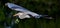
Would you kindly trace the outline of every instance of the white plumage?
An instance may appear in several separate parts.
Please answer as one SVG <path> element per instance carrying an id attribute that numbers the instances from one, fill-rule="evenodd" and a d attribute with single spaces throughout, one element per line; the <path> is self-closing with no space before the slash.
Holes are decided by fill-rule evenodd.
<path id="1" fill-rule="evenodd" d="M 44 17 L 43 16 L 36 13 L 30 11 L 25 8 L 22 7 L 12 3 L 6 3 L 5 5 L 9 7 L 11 9 L 17 11 L 21 11 L 13 16 L 19 16 L 20 19 L 29 18 L 30 18 L 29 14 L 30 15 L 36 18 Z M 22 13 L 21 14 L 21 12 L 22 12 Z"/>
<path id="2" fill-rule="evenodd" d="M 5 5 L 8 6 L 10 9 L 12 9 L 12 10 L 20 11 L 18 14 L 15 15 L 19 16 L 20 19 L 22 19 L 22 18 L 30 18 L 30 16 L 29 15 L 30 15 L 36 18 L 40 18 L 40 15 L 36 13 L 32 12 L 22 7 L 12 3 L 7 3 Z M 20 12 L 22 12 L 22 16 Z M 28 14 L 30 14 L 28 15 Z"/>
<path id="3" fill-rule="evenodd" d="M 22 13 L 20 12 L 12 16 L 19 16 L 20 19 L 29 18 L 31 17 L 25 13 Z"/>

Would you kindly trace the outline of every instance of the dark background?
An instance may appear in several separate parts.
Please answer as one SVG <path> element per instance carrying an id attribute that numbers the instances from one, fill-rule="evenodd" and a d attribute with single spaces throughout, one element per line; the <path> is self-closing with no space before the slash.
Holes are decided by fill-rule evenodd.
<path id="1" fill-rule="evenodd" d="M 11 21 L 11 19 L 13 19 L 13 18 L 12 18 L 8 16 L 9 15 L 9 13 L 12 13 L 11 15 L 12 15 L 17 12 L 16 11 L 13 11 L 7 7 L 4 4 L 8 2 L 16 3 L 15 4 L 19 5 L 25 8 L 27 8 L 28 10 L 38 13 L 38 14 L 46 14 L 54 18 L 53 19 L 45 19 L 45 18 L 35 19 L 35 18 L 31 18 L 26 20 L 24 19 L 24 20 L 20 20 L 20 22 L 18 24 L 15 25 L 15 28 L 60 28 L 60 1 L 59 0 L 0 0 L 0 28 L 4 28 L 4 25 L 3 25 L 4 23 L 3 23 L 5 21 L 7 22 L 7 24 L 10 24 Z M 14 19 L 16 19 L 15 17 Z M 25 20 L 25 21 L 24 21 Z"/>

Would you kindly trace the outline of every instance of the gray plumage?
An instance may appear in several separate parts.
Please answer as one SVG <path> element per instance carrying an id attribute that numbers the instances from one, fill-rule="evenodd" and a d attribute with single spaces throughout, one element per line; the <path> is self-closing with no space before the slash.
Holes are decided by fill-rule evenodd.
<path id="1" fill-rule="evenodd" d="M 5 5 L 9 7 L 10 9 L 22 12 L 26 14 L 27 16 L 28 14 L 36 18 L 45 17 L 42 15 L 40 15 L 36 13 L 32 12 L 27 9 L 22 7 L 23 6 L 19 6 L 15 4 L 11 3 L 6 3 Z M 44 15 L 47 16 L 49 15 Z"/>

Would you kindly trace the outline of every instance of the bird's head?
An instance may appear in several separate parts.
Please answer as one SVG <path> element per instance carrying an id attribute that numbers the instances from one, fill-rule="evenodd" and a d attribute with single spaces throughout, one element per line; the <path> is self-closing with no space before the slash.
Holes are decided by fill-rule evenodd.
<path id="1" fill-rule="evenodd" d="M 5 3 L 5 7 L 6 6 L 10 3 Z"/>

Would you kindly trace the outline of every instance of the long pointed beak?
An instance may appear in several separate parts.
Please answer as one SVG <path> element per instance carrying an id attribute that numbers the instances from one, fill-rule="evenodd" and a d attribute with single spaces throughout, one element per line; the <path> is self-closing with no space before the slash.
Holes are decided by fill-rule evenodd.
<path id="1" fill-rule="evenodd" d="M 7 6 L 7 3 L 5 3 L 5 6 Z"/>
<path id="2" fill-rule="evenodd" d="M 5 5 L 6 7 L 8 3 L 5 3 Z"/>

